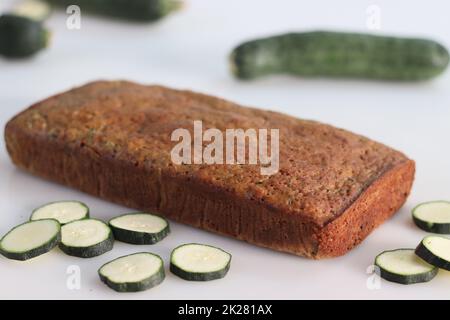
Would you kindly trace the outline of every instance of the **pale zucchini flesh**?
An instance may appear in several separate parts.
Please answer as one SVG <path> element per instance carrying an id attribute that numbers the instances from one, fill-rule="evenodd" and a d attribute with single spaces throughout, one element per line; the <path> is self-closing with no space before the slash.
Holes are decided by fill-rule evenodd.
<path id="1" fill-rule="evenodd" d="M 6 234 L 0 241 L 0 253 L 9 259 L 20 260 L 27 260 L 43 254 L 57 246 L 61 238 L 61 230 L 60 225 L 55 219 L 44 219 L 46 220 L 33 221 L 27 222 L 15 227 Z"/>
<path id="2" fill-rule="evenodd" d="M 74 221 L 89 218 L 89 208 L 84 203 L 77 201 L 59 201 L 57 202 L 52 202 L 44 205 L 34 210 L 31 215 L 30 220 L 50 219 L 56 219 L 59 223 L 64 224 Z"/>
<path id="3" fill-rule="evenodd" d="M 438 271 L 436 267 L 427 263 L 415 255 L 414 249 L 397 249 L 395 250 L 384 251 L 375 258 L 375 264 L 379 269 L 380 276 L 386 280 L 402 284 L 411 284 L 431 281 L 436 275 Z"/>
<path id="4" fill-rule="evenodd" d="M 131 213 L 116 217 L 110 220 L 109 224 L 113 232 L 115 239 L 124 242 L 134 244 L 153 244 L 159 242 L 169 234 L 170 230 L 167 220 L 159 216 L 147 213 Z"/>
<path id="5" fill-rule="evenodd" d="M 61 229 L 62 238 L 59 246 L 62 251 L 69 255 L 85 258 L 95 257 L 113 249 L 114 239 L 111 230 L 108 225 L 102 221 L 95 219 L 83 219 L 65 224 Z"/>
<path id="6" fill-rule="evenodd" d="M 227 273 L 230 267 L 231 255 L 225 251 L 219 248 L 207 245 L 194 243 L 182 245 L 174 249 L 172 252 L 170 260 L 170 269 L 172 273 L 186 280 L 195 281 L 208 281 L 223 278 Z"/>
<path id="7" fill-rule="evenodd" d="M 428 232 L 443 234 L 450 234 L 450 202 L 446 201 L 433 201 L 429 202 L 423 203 L 415 207 L 412 211 L 412 215 L 414 223 L 420 228 Z"/>
<path id="8" fill-rule="evenodd" d="M 450 271 L 450 239 L 442 236 L 426 236 L 421 242 L 418 246 L 415 251 L 416 255 L 417 255 L 425 261 L 432 265 L 437 267 L 443 269 Z"/>
<path id="9" fill-rule="evenodd" d="M 163 281 L 165 277 L 163 260 L 157 255 L 146 252 L 137 253 L 120 257 L 105 264 L 98 270 L 98 273 L 102 282 L 112 289 L 119 292 L 132 292 L 143 291 L 154 287 L 158 285 Z"/>
<path id="10" fill-rule="evenodd" d="M 51 8 L 49 4 L 43 1 L 39 0 L 22 0 L 13 8 L 12 13 L 21 16 L 25 17 L 41 22 L 45 20 L 50 16 L 51 12 Z"/>

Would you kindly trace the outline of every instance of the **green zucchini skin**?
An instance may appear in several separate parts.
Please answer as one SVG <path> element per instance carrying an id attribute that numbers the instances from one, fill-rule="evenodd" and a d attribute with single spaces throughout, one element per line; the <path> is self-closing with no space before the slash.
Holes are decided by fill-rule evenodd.
<path id="1" fill-rule="evenodd" d="M 381 265 L 378 263 L 377 258 L 383 254 L 387 252 L 392 252 L 400 250 L 408 250 L 406 249 L 398 249 L 394 250 L 389 250 L 381 252 L 375 259 L 374 265 L 378 267 L 380 277 L 388 281 L 406 285 L 418 283 L 428 282 L 432 280 L 438 273 L 439 269 L 438 268 L 434 268 L 428 272 L 412 275 L 403 275 L 391 272 L 387 270 Z"/>
<path id="2" fill-rule="evenodd" d="M 416 226 L 423 230 L 431 233 L 442 234 L 450 234 L 450 224 L 448 223 L 432 223 L 421 220 L 413 216 L 413 220 Z"/>
<path id="3" fill-rule="evenodd" d="M 23 261 L 28 260 L 46 253 L 50 251 L 60 243 L 61 239 L 61 228 L 59 228 L 59 232 L 49 241 L 41 246 L 35 248 L 31 250 L 24 252 L 10 252 L 5 250 L 0 246 L 0 254 L 9 259 Z M 19 225 L 10 230 L 1 240 L 0 238 L 0 245 L 4 237 L 18 227 L 22 226 L 22 225 L 31 222 L 26 222 Z M 54 220 L 57 222 L 55 219 L 46 219 L 49 220 Z"/>
<path id="4" fill-rule="evenodd" d="M 421 241 L 420 243 L 415 250 L 415 254 L 425 261 L 432 265 L 445 270 L 450 271 L 450 262 L 435 255 L 429 250 L 426 247 Z"/>
<path id="5" fill-rule="evenodd" d="M 101 267 L 99 268 L 98 273 L 101 281 L 109 287 L 114 290 L 118 292 L 138 292 L 147 290 L 152 288 L 160 284 L 164 281 L 165 277 L 164 265 L 163 263 L 161 267 L 158 272 L 150 277 L 145 279 L 138 282 L 117 283 L 112 281 L 107 277 L 101 274 L 100 270 L 101 270 L 103 266 L 115 260 L 119 259 L 124 257 L 120 257 L 106 263 Z M 162 259 L 158 256 L 162 260 Z"/>
<path id="6" fill-rule="evenodd" d="M 450 223 L 444 223 L 425 221 L 416 217 L 415 213 L 421 206 L 429 204 L 438 203 L 442 203 L 449 204 L 449 202 L 447 201 L 439 200 L 437 201 L 431 201 L 422 203 L 418 205 L 412 209 L 412 215 L 413 221 L 417 227 L 418 227 L 423 230 L 431 233 L 442 234 L 450 234 Z"/>
<path id="7" fill-rule="evenodd" d="M 98 256 L 103 254 L 113 249 L 114 239 L 112 232 L 110 232 L 108 238 L 101 242 L 91 246 L 85 247 L 81 247 L 67 246 L 60 242 L 58 247 L 66 254 L 72 256 L 83 258 L 90 258 Z"/>
<path id="8" fill-rule="evenodd" d="M 236 77 L 243 79 L 250 79 L 273 74 L 288 74 L 308 77 L 327 76 L 331 77 L 362 78 L 385 80 L 417 81 L 430 79 L 442 73 L 446 68 L 449 62 L 449 53 L 445 47 L 434 41 L 425 39 L 403 38 L 354 33 L 319 31 L 301 33 L 291 33 L 254 40 L 243 43 L 233 50 L 231 56 L 232 71 Z"/>
<path id="9" fill-rule="evenodd" d="M 134 231 L 121 228 L 113 225 L 111 221 L 122 216 L 119 216 L 114 218 L 109 221 L 109 226 L 114 234 L 114 239 L 119 241 L 131 244 L 142 245 L 149 245 L 154 244 L 162 240 L 167 236 L 168 236 L 170 232 L 170 228 L 169 224 L 165 218 L 158 216 L 166 221 L 167 227 L 157 233 L 151 233 Z M 123 215 L 129 215 L 125 214 Z"/>
<path id="10" fill-rule="evenodd" d="M 224 269 L 213 272 L 205 273 L 198 273 L 188 272 L 182 269 L 171 263 L 170 266 L 170 270 L 172 273 L 185 280 L 192 281 L 208 281 L 220 279 L 225 277 L 230 268 L 230 263 L 228 263 L 226 267 Z"/>
<path id="11" fill-rule="evenodd" d="M 113 231 L 114 238 L 119 241 L 131 244 L 142 245 L 148 244 L 148 245 L 157 243 L 166 237 L 170 232 L 169 226 L 160 232 L 158 233 L 151 234 L 143 232 L 139 232 L 118 228 L 111 225 L 110 226 Z"/>
<path id="12" fill-rule="evenodd" d="M 47 46 L 49 38 L 49 33 L 40 22 L 34 20 L 26 17 L 10 14 L 5 14 L 0 16 L 0 54 L 8 58 L 23 58 L 31 56 L 35 54 Z"/>
<path id="13" fill-rule="evenodd" d="M 392 273 L 382 268 L 380 268 L 380 277 L 388 281 L 406 285 L 418 283 L 428 282 L 432 280 L 437 274 L 439 269 L 437 268 L 433 269 L 432 271 L 420 274 L 417 275 L 413 277 L 411 276 L 405 276 Z"/>
<path id="14" fill-rule="evenodd" d="M 76 5 L 80 7 L 81 13 L 86 12 L 104 16 L 140 22 L 150 22 L 158 20 L 179 8 L 180 2 L 176 0 L 45 0 L 52 5 L 64 8 L 64 9 L 71 5 Z"/>

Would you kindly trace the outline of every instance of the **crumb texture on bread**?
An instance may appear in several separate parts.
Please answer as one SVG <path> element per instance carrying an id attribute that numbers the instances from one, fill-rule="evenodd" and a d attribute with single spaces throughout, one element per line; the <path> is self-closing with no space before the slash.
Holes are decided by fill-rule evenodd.
<path id="1" fill-rule="evenodd" d="M 414 162 L 398 151 L 359 135 L 318 122 L 299 119 L 278 113 L 243 107 L 221 99 L 188 91 L 175 90 L 159 86 L 146 86 L 124 81 L 98 81 L 49 98 L 32 106 L 9 121 L 5 130 L 6 145 L 13 162 L 18 166 L 40 176 L 71 186 L 100 197 L 138 209 L 155 210 L 175 220 L 270 248 L 315 258 L 334 256 L 343 254 L 361 241 L 377 226 L 400 208 L 409 193 L 414 175 Z M 174 165 L 170 158 L 170 151 L 176 143 L 170 140 L 171 132 L 178 128 L 193 129 L 193 120 L 202 120 L 204 130 L 211 128 L 222 130 L 235 128 L 280 129 L 279 173 L 269 176 L 261 175 L 259 165 Z"/>

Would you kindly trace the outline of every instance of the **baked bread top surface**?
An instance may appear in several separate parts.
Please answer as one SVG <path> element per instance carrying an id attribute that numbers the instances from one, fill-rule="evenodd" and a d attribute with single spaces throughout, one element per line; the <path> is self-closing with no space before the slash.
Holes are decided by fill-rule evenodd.
<path id="1" fill-rule="evenodd" d="M 344 212 L 370 184 L 388 170 L 408 159 L 401 153 L 365 137 L 315 121 L 302 120 L 279 113 L 243 107 L 221 99 L 188 91 L 175 90 L 159 86 L 146 86 L 124 81 L 97 81 L 55 96 L 38 103 L 13 118 L 7 126 L 42 139 L 70 146 L 74 150 L 87 147 L 100 157 L 114 159 L 150 170 L 154 169 L 164 174 L 175 174 L 195 182 L 211 192 L 226 193 L 260 203 L 276 210 L 298 215 L 307 222 L 311 222 L 321 226 L 334 219 Z M 272 175 L 261 175 L 259 165 L 237 165 L 209 164 L 176 165 L 171 161 L 170 152 L 177 142 L 171 141 L 171 133 L 178 128 L 185 128 L 192 132 L 194 120 L 203 120 L 203 129 L 216 128 L 222 131 L 234 128 L 279 129 L 279 172 Z"/>

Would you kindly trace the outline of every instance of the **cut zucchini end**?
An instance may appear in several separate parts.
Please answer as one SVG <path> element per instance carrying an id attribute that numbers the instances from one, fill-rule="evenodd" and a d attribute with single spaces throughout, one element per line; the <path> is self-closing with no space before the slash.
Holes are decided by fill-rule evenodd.
<path id="1" fill-rule="evenodd" d="M 178 0 L 160 0 L 161 2 L 161 15 L 164 16 L 165 16 L 176 11 L 181 10 L 184 6 L 184 1 Z"/>
<path id="2" fill-rule="evenodd" d="M 54 219 L 43 219 L 45 220 L 29 221 L 15 227 L 2 237 L 0 241 L 0 254 L 9 259 L 24 261 L 39 256 L 52 250 L 61 240 L 61 228 L 59 222 Z"/>
<path id="3" fill-rule="evenodd" d="M 140 252 L 120 257 L 106 263 L 98 269 L 98 273 L 102 282 L 112 289 L 118 292 L 135 292 L 147 290 L 156 286 L 163 282 L 165 278 L 164 265 L 163 260 L 158 255 L 147 252 Z"/>
<path id="4" fill-rule="evenodd" d="M 36 0 L 22 0 L 18 5 L 13 8 L 12 13 L 16 15 L 26 17 L 34 20 L 40 22 L 42 22 L 47 19 L 50 15 L 52 10 L 50 5 L 44 1 Z"/>
<path id="5" fill-rule="evenodd" d="M 236 62 L 236 52 L 233 50 L 230 54 L 228 58 L 229 64 L 229 68 L 231 72 L 232 75 L 236 77 L 239 77 L 239 72 Z"/>
<path id="6" fill-rule="evenodd" d="M 61 225 L 71 222 L 75 221 L 89 218 L 89 209 L 87 205 L 79 201 L 71 200 L 60 201 L 52 202 L 45 204 L 33 210 L 31 215 L 30 220 L 51 219 L 56 219 Z"/>
<path id="7" fill-rule="evenodd" d="M 430 235 L 425 237 L 420 243 L 415 250 L 415 254 L 422 259 L 428 263 L 441 269 L 445 270 L 450 271 L 450 239 L 446 237 Z"/>
<path id="8" fill-rule="evenodd" d="M 209 281 L 219 279 L 225 277 L 230 268 L 232 255 L 227 252 L 219 248 L 213 246 L 195 243 L 191 243 L 178 246 L 172 251 L 170 261 L 170 271 L 174 274 L 185 280 L 192 281 Z"/>
<path id="9" fill-rule="evenodd" d="M 171 2 L 170 0 L 170 5 L 169 5 L 171 13 L 173 11 L 175 11 L 182 10 L 185 6 L 185 1 L 179 0 L 173 0 Z"/>
<path id="10" fill-rule="evenodd" d="M 142 245 L 145 244 L 154 244 L 165 238 L 170 232 L 170 227 L 168 221 L 164 218 L 158 215 L 144 212 L 138 212 L 134 213 L 129 213 L 113 218 L 108 222 L 113 232 L 115 239 L 126 243 Z"/>
<path id="11" fill-rule="evenodd" d="M 422 260 L 415 255 L 414 249 L 396 249 L 394 250 L 389 250 L 381 252 L 375 259 L 375 264 L 379 269 L 379 276 L 388 281 L 406 285 L 431 281 L 438 272 L 438 268 Z"/>
<path id="12" fill-rule="evenodd" d="M 422 203 L 413 208 L 412 213 L 413 220 L 416 225 L 417 226 L 424 231 L 441 234 L 450 234 L 450 202 L 446 201 L 438 200 L 440 201 L 433 201 Z"/>
<path id="13" fill-rule="evenodd" d="M 68 255 L 83 258 L 90 258 L 98 256 L 112 250 L 114 242 L 114 238 L 111 230 L 107 224 L 100 220 L 91 218 L 89 219 L 78 220 L 65 224 L 61 229 L 61 235 L 62 237 L 59 246 L 62 251 Z"/>
<path id="14" fill-rule="evenodd" d="M 50 46 L 52 38 L 52 32 L 47 29 L 45 29 L 44 32 L 44 41 L 43 39 L 44 48 L 48 48 Z"/>

